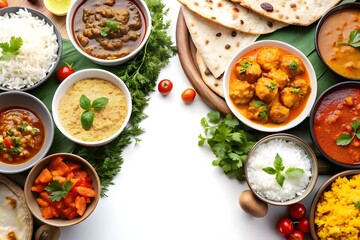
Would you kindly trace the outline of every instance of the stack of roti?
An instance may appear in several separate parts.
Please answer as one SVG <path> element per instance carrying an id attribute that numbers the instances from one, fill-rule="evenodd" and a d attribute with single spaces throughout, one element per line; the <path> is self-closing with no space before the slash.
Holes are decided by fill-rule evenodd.
<path id="1" fill-rule="evenodd" d="M 260 35 L 270 33 L 289 25 L 294 25 L 307 26 L 316 21 L 329 9 L 342 0 L 267 0 L 267 2 L 259 0 L 178 0 L 182 5 L 181 9 L 188 29 L 194 44 L 197 50 L 196 55 L 197 64 L 203 80 L 214 92 L 223 97 L 223 93 L 222 76 L 228 63 L 235 54 L 242 48 L 255 41 Z"/>

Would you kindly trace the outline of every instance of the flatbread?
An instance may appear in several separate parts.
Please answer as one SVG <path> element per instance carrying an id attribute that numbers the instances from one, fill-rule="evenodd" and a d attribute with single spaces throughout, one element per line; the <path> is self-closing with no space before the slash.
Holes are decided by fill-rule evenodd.
<path id="1" fill-rule="evenodd" d="M 198 51 L 196 53 L 196 60 L 198 68 L 201 75 L 202 79 L 207 86 L 213 91 L 217 94 L 222 97 L 224 97 L 223 84 L 223 75 L 219 76 L 221 77 L 215 78 L 214 76 L 210 71 L 206 65 L 203 59 L 200 55 Z"/>
<path id="2" fill-rule="evenodd" d="M 229 28 L 239 31 L 255 34 L 264 34 L 272 32 L 277 30 L 286 26 L 287 24 L 282 23 L 263 16 L 247 9 L 243 7 L 239 4 L 234 3 L 229 0 L 177 0 L 182 4 L 195 13 L 200 15 L 209 20 L 217 23 Z"/>
<path id="3" fill-rule="evenodd" d="M 256 34 L 249 34 L 233 30 L 207 20 L 187 9 L 183 5 L 181 9 L 193 42 L 199 53 L 203 59 L 206 65 L 214 76 L 216 79 L 223 73 L 228 63 L 235 54 L 240 49 L 255 41 L 260 36 Z"/>
<path id="4" fill-rule="evenodd" d="M 288 24 L 304 26 L 308 26 L 316 21 L 322 16 L 332 7 L 342 0 L 265 0 L 231 0 L 235 3 L 238 3 L 243 6 L 266 17 Z"/>

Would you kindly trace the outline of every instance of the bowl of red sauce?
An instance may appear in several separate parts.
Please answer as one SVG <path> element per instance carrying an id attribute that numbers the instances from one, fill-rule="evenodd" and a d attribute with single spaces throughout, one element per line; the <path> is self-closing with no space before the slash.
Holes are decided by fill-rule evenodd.
<path id="1" fill-rule="evenodd" d="M 310 135 L 316 147 L 325 158 L 331 162 L 341 167 L 350 169 L 353 168 L 360 168 L 360 83 L 355 81 L 347 81 L 334 85 L 325 91 L 317 100 L 310 114 Z"/>

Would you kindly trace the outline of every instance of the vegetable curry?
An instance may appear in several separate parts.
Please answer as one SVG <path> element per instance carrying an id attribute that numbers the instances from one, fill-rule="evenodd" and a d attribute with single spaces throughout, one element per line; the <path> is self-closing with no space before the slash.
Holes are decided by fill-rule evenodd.
<path id="1" fill-rule="evenodd" d="M 229 88 L 229 94 L 230 98 L 240 113 L 250 120 L 262 125 L 269 127 L 276 127 L 287 124 L 300 115 L 305 107 L 311 91 L 310 78 L 308 73 L 302 61 L 293 54 L 283 49 L 276 47 L 264 47 L 254 49 L 240 58 L 234 65 L 231 70 Z"/>

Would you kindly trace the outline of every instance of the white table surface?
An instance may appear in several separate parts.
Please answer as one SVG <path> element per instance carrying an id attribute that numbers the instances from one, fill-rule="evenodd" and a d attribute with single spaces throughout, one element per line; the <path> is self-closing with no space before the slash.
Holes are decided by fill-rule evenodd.
<path id="1" fill-rule="evenodd" d="M 124 162 L 121 171 L 114 180 L 115 184 L 110 187 L 106 197 L 101 198 L 97 207 L 91 216 L 78 225 L 61 229 L 60 240 L 73 240 L 77 239 L 96 240 L 120 239 L 125 240 L 143 240 L 147 239 L 166 240 L 219 240 L 286 239 L 278 234 L 276 230 L 276 222 L 286 214 L 286 207 L 270 206 L 268 215 L 263 218 L 254 218 L 246 214 L 239 206 L 238 199 L 241 192 L 248 188 L 245 182 L 241 183 L 234 179 L 230 179 L 217 167 L 212 166 L 211 162 L 215 158 L 209 147 L 198 147 L 198 135 L 204 132 L 199 120 L 212 110 L 197 96 L 192 104 L 187 105 L 182 102 L 181 97 L 182 91 L 191 86 L 181 67 L 178 56 L 171 58 L 171 63 L 162 71 L 158 81 L 165 78 L 172 79 L 174 86 L 169 96 L 163 97 L 157 90 L 150 95 L 151 99 L 145 113 L 149 116 L 140 125 L 146 132 L 139 137 L 143 140 L 138 145 L 130 144 L 123 153 Z M 162 0 L 170 10 L 166 18 L 172 22 L 169 31 L 175 44 L 176 23 L 180 5 L 176 0 Z M 309 208 L 313 197 L 320 184 L 325 181 L 328 176 L 320 176 L 316 187 L 312 193 L 302 202 Z M 311 239 L 308 233 L 306 239 Z"/>

